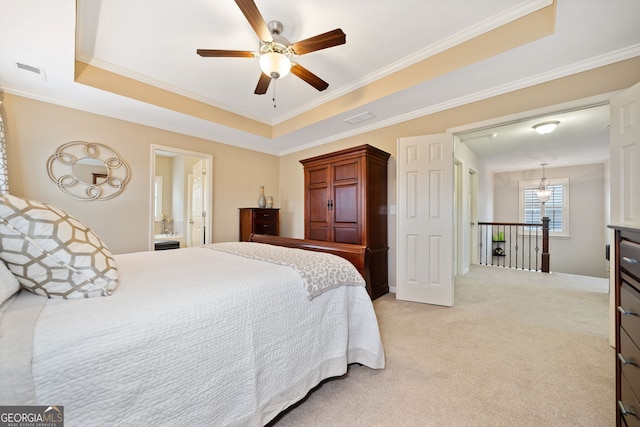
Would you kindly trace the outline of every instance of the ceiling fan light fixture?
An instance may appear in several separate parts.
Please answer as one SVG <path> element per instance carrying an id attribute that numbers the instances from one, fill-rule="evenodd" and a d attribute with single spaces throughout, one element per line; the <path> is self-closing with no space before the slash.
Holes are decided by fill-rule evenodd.
<path id="1" fill-rule="evenodd" d="M 559 124 L 561 122 L 557 121 L 545 121 L 547 122 L 543 122 L 533 125 L 532 128 L 539 134 L 547 134 L 553 132 Z"/>
<path id="2" fill-rule="evenodd" d="M 263 95 L 267 92 L 272 79 L 275 90 L 276 79 L 284 77 L 290 72 L 319 91 L 327 89 L 329 84 L 303 66 L 298 63 L 292 63 L 290 57 L 293 55 L 298 56 L 344 44 L 346 43 L 346 34 L 339 28 L 292 43 L 280 35 L 283 29 L 282 23 L 275 21 L 266 23 L 253 0 L 235 0 L 236 4 L 258 37 L 259 41 L 259 48 L 258 52 L 243 50 L 197 49 L 196 53 L 203 57 L 259 58 L 259 63 L 261 71 L 254 94 Z"/>
<path id="3" fill-rule="evenodd" d="M 260 56 L 259 62 L 262 72 L 274 79 L 285 77 L 289 72 L 291 68 L 291 61 L 285 54 L 274 52 L 267 52 Z"/>

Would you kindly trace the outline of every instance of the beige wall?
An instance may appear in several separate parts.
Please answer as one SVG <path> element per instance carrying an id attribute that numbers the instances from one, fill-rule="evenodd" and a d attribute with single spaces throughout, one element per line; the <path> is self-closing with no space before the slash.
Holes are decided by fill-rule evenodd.
<path id="1" fill-rule="evenodd" d="M 549 247 L 551 271 L 556 272 L 601 277 L 608 277 L 608 264 L 605 258 L 606 207 L 608 202 L 605 198 L 605 163 L 583 165 L 568 167 L 546 168 L 546 176 L 553 183 L 554 179 L 569 178 L 569 237 L 550 237 Z M 494 177 L 494 222 L 519 222 L 519 181 L 539 181 L 541 174 L 541 169 L 523 171 L 496 173 Z"/>
<path id="2" fill-rule="evenodd" d="M 366 143 L 391 153 L 389 164 L 388 200 L 390 205 L 396 205 L 396 140 L 400 137 L 441 133 L 451 128 L 623 89 L 636 83 L 640 74 L 640 57 L 615 64 L 415 119 L 317 147 L 280 157 L 273 156 L 41 102 L 8 94 L 4 95 L 5 126 L 7 134 L 11 194 L 37 199 L 57 205 L 80 217 L 99 233 L 116 253 L 144 250 L 148 249 L 151 187 L 150 176 L 150 145 L 155 144 L 213 154 L 213 241 L 237 240 L 237 207 L 256 206 L 259 186 L 264 184 L 266 193 L 274 196 L 276 207 L 281 207 L 281 235 L 291 237 L 304 237 L 303 212 L 303 171 L 299 160 L 316 155 Z M 133 177 L 124 193 L 111 201 L 91 202 L 75 201 L 59 192 L 46 174 L 46 161 L 59 145 L 74 140 L 94 141 L 112 146 L 130 163 Z M 390 271 L 394 271 L 395 240 L 391 238 Z M 389 237 L 395 236 L 395 216 L 389 216 Z"/>
<path id="3" fill-rule="evenodd" d="M 9 170 L 10 193 L 14 195 L 38 200 L 58 206 L 81 219 L 96 231 L 114 253 L 122 253 L 148 250 L 150 242 L 151 198 L 152 184 L 150 174 L 151 144 L 155 144 L 213 155 L 213 241 L 238 240 L 238 207 L 257 206 L 260 185 L 264 185 L 267 191 L 274 196 L 275 206 L 279 207 L 280 197 L 278 193 L 279 165 L 278 157 L 93 114 L 4 93 L 3 99 Z M 111 200 L 101 201 L 76 201 L 59 192 L 48 176 L 46 169 L 47 160 L 61 144 L 75 140 L 98 142 L 114 148 L 128 163 L 131 169 L 131 180 L 122 194 Z"/>
<path id="4" fill-rule="evenodd" d="M 640 57 L 625 61 L 531 87 L 422 117 L 281 157 L 280 162 L 280 193 L 283 203 L 281 234 L 285 236 L 300 238 L 304 236 L 304 208 L 303 169 L 298 160 L 366 143 L 386 151 L 390 153 L 388 179 L 388 203 L 395 206 L 397 201 L 396 176 L 396 140 L 402 137 L 443 133 L 448 130 L 470 124 L 612 92 L 630 87 L 640 79 Z M 390 274 L 389 281 L 391 287 L 395 287 L 395 257 L 396 215 L 389 215 Z M 481 189 L 486 189 L 487 177 L 480 177 Z"/>
<path id="5" fill-rule="evenodd" d="M 531 87 L 422 117 L 284 156 L 280 157 L 280 196 L 285 202 L 283 215 L 285 219 L 281 225 L 282 234 L 289 237 L 301 237 L 304 233 L 303 217 L 299 215 L 294 217 L 294 213 L 303 213 L 303 169 L 298 160 L 362 144 L 369 144 L 392 154 L 389 165 L 389 204 L 396 204 L 396 182 L 395 178 L 396 166 L 396 140 L 402 137 L 443 133 L 450 129 L 465 125 L 519 113 L 624 89 L 630 87 L 640 79 L 640 57 L 625 61 Z"/>

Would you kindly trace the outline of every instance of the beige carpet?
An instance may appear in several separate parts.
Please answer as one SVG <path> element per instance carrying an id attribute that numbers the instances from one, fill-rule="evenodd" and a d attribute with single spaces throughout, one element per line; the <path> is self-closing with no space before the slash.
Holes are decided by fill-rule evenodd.
<path id="1" fill-rule="evenodd" d="M 615 366 L 614 351 L 608 344 L 608 280 L 561 274 L 545 274 L 474 265 L 469 274 L 456 280 L 455 307 L 449 308 L 397 301 L 393 293 L 374 301 L 386 354 L 387 368 L 377 371 L 357 365 L 350 366 L 347 376 L 324 382 L 302 402 L 277 419 L 273 426 L 606 426 L 615 425 Z"/>

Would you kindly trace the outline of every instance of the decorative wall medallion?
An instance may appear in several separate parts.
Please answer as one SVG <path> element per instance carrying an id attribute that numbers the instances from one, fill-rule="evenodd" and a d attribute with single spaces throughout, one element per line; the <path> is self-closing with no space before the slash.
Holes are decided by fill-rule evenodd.
<path id="1" fill-rule="evenodd" d="M 57 186 L 59 190 L 77 200 L 107 200 L 115 197 L 123 191 L 130 178 L 130 170 L 126 163 L 115 150 L 103 144 L 91 142 L 73 141 L 62 145 L 47 161 L 47 171 L 51 179 Z"/>

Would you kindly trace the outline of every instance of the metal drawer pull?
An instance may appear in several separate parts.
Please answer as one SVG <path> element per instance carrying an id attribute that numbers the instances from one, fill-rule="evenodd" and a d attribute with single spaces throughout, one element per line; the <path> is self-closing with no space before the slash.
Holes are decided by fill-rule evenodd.
<path id="1" fill-rule="evenodd" d="M 635 313 L 630 311 L 626 311 L 625 309 L 620 306 L 618 306 L 618 311 L 623 315 L 635 315 Z"/>
<path id="2" fill-rule="evenodd" d="M 618 401 L 618 405 L 623 416 L 632 415 L 637 415 L 631 410 L 626 408 L 622 401 Z"/>
<path id="3" fill-rule="evenodd" d="M 627 256 L 623 256 L 622 259 L 625 262 L 631 264 L 636 264 L 640 262 L 638 259 L 626 257 Z"/>
<path id="4" fill-rule="evenodd" d="M 621 363 L 626 366 L 627 365 L 636 365 L 636 363 L 630 359 L 630 360 L 625 359 L 623 355 L 620 353 L 618 353 L 617 356 Z"/>

